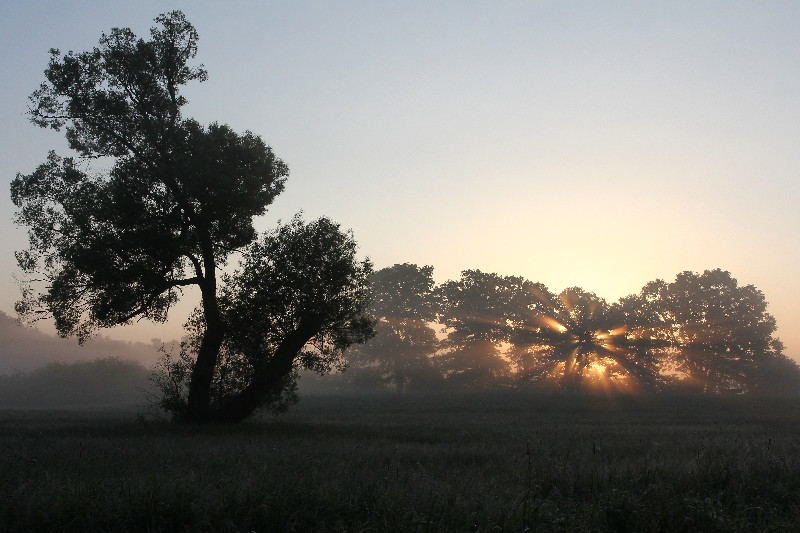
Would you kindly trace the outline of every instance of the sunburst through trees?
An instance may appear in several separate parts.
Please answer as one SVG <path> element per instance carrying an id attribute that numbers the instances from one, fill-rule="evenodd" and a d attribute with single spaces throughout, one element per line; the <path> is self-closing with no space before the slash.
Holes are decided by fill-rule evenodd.
<path id="1" fill-rule="evenodd" d="M 566 289 L 556 296 L 540 286 L 532 295 L 535 302 L 513 325 L 511 356 L 518 369 L 517 377 L 520 382 L 532 381 L 571 391 L 579 391 L 585 388 L 605 390 L 630 390 L 644 388 L 652 389 L 659 386 L 653 349 L 659 345 L 637 329 L 626 324 L 618 306 L 609 304 L 594 294 L 578 288 Z"/>
<path id="2" fill-rule="evenodd" d="M 437 319 L 446 333 L 430 360 L 443 383 L 466 388 L 506 387 L 611 393 L 675 389 L 710 393 L 793 392 L 800 388 L 800 373 L 796 364 L 783 355 L 781 342 L 773 337 L 777 323 L 768 312 L 764 295 L 752 285 L 741 285 L 727 272 L 717 269 L 702 273 L 683 272 L 672 282 L 658 280 L 649 283 L 638 293 L 610 303 L 591 292 L 573 286 L 555 295 L 546 286 L 522 278 L 470 270 L 464 271 L 460 279 L 445 282 L 435 289 L 440 303 Z"/>
<path id="3" fill-rule="evenodd" d="M 772 337 L 776 327 L 775 319 L 766 311 L 767 304 L 762 293 L 752 285 L 741 286 L 728 272 L 717 269 L 698 274 L 684 271 L 671 283 L 659 280 L 647 284 L 638 295 L 633 295 L 611 304 L 591 293 L 578 288 L 566 289 L 556 297 L 540 286 L 532 294 L 532 302 L 512 325 L 510 356 L 517 366 L 517 380 L 546 383 L 564 390 L 625 391 L 658 390 L 670 386 L 711 393 L 763 391 L 764 369 L 777 359 L 784 360 L 779 341 Z"/>

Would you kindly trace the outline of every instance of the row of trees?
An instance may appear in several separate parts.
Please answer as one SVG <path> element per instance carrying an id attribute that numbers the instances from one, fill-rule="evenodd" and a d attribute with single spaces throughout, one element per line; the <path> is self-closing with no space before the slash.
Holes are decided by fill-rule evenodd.
<path id="1" fill-rule="evenodd" d="M 401 391 L 443 383 L 466 388 L 508 386 L 559 389 L 570 391 L 593 390 L 651 391 L 672 388 L 713 393 L 732 392 L 767 392 L 794 393 L 800 391 L 799 367 L 783 355 L 781 342 L 772 336 L 777 326 L 762 293 L 752 285 L 741 285 L 727 272 L 717 269 L 702 273 L 682 272 L 671 282 L 659 280 L 646 284 L 640 292 L 610 304 L 593 293 L 571 287 L 556 295 L 543 285 L 522 278 L 468 270 L 458 279 L 435 286 L 431 266 L 400 264 L 376 272 L 371 279 L 373 294 L 372 312 L 377 319 L 377 336 L 365 345 L 351 347 L 347 353 L 353 376 L 373 376 Z"/>

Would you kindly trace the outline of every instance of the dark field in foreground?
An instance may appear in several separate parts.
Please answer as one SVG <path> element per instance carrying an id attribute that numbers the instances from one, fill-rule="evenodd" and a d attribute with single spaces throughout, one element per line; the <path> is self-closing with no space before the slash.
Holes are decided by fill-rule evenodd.
<path id="1" fill-rule="evenodd" d="M 0 411 L 0 530 L 5 531 L 750 531 L 791 531 L 800 529 L 800 400 L 753 398 L 583 398 L 507 395 L 411 397 L 305 397 L 289 414 L 236 426 L 195 428 L 136 421 L 135 412 L 76 412 Z"/>

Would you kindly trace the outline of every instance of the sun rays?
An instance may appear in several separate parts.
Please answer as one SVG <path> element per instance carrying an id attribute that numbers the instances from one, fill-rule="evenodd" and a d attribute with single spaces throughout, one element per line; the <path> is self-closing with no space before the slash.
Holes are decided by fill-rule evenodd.
<path id="1" fill-rule="evenodd" d="M 461 280 L 448 282 L 441 287 L 444 342 L 436 357 L 454 367 L 445 376 L 463 374 L 462 367 L 476 374 L 480 366 L 491 366 L 494 379 L 507 386 L 607 393 L 663 390 L 671 388 L 717 393 L 757 390 L 760 367 L 783 357 L 771 334 L 776 324 L 767 312 L 763 295 L 751 286 L 740 287 L 728 272 L 716 270 L 699 274 L 683 272 L 671 283 L 659 279 L 646 285 L 641 292 L 610 303 L 593 293 L 574 286 L 553 294 L 544 285 L 521 278 L 474 271 L 463 271 Z M 468 365 L 454 363 L 461 357 L 470 360 Z"/>

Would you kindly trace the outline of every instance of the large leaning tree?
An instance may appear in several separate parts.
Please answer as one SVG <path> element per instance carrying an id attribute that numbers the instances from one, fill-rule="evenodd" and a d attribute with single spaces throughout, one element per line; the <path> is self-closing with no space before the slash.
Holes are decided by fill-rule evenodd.
<path id="1" fill-rule="evenodd" d="M 343 352 L 354 343 L 363 343 L 373 335 L 373 321 L 366 313 L 370 289 L 368 281 L 372 268 L 368 260 L 359 261 L 356 257 L 356 243 L 351 233 L 341 231 L 338 224 L 324 217 L 306 224 L 298 215 L 291 222 L 263 235 L 244 249 L 240 268 L 230 275 L 224 275 L 218 304 L 227 330 L 212 382 L 210 409 L 217 419 L 234 422 L 242 420 L 260 407 L 280 411 L 296 401 L 296 381 L 301 368 L 321 373 L 345 368 Z M 183 343 L 181 357 L 166 369 L 180 380 L 188 377 L 186 362 L 192 361 L 202 343 L 204 317 L 199 308 L 189 321 L 187 341 Z M 174 403 L 165 407 L 179 418 L 186 383 L 178 383 L 178 390 L 163 398 Z"/>
<path id="2" fill-rule="evenodd" d="M 220 270 L 232 253 L 246 250 L 247 259 L 258 250 L 253 218 L 263 213 L 283 188 L 289 169 L 256 134 L 238 134 L 220 123 L 204 126 L 182 115 L 186 100 L 180 89 L 191 81 L 204 81 L 208 75 L 201 65 L 192 64 L 197 50 L 198 33 L 179 10 L 158 17 L 148 39 L 139 38 L 129 29 L 116 28 L 102 36 L 96 48 L 80 53 L 52 51 L 44 82 L 30 97 L 30 120 L 41 127 L 63 130 L 75 157 L 60 157 L 51 151 L 46 162 L 29 175 L 18 174 L 11 186 L 11 197 L 18 209 L 16 223 L 29 227 L 29 249 L 17 253 L 18 264 L 26 275 L 17 312 L 25 319 L 51 315 L 61 336 L 76 335 L 81 343 L 99 328 L 125 324 L 140 318 L 163 322 L 184 287 L 197 286 L 201 295 L 202 328 L 188 393 L 187 419 L 206 421 L 214 416 L 210 407 L 211 386 L 222 346 L 232 334 L 220 294 L 230 294 L 239 282 L 231 280 L 230 287 L 222 291 Z M 275 267 L 281 278 L 290 281 L 294 271 Z M 110 169 L 89 168 L 95 159 Z M 348 302 L 357 310 L 362 304 L 357 298 Z M 280 262 L 280 254 L 268 261 Z"/>

